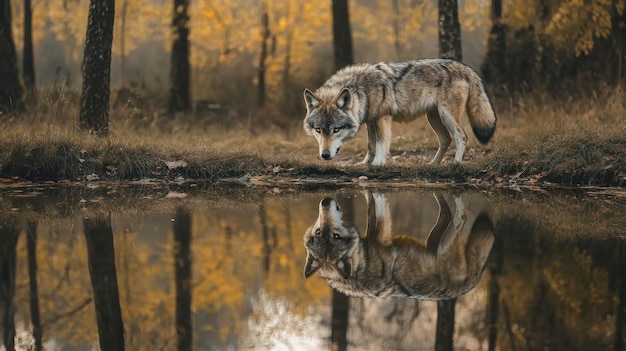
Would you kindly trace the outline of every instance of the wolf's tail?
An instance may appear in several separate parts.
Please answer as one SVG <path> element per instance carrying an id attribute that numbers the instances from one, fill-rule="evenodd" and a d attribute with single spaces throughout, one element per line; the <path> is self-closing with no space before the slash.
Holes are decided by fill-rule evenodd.
<path id="1" fill-rule="evenodd" d="M 467 111 L 472 128 L 475 135 L 482 144 L 486 144 L 494 134 L 496 126 L 496 116 L 488 95 L 482 82 L 477 75 L 470 80 L 469 94 L 467 102 Z"/>

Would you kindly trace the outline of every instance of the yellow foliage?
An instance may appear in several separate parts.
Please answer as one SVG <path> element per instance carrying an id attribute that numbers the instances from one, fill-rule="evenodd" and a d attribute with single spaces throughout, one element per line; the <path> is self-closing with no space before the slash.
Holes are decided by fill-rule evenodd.
<path id="1" fill-rule="evenodd" d="M 32 23 L 32 28 L 33 42 L 37 42 L 45 36 L 46 32 L 47 7 L 47 3 L 41 2 L 35 2 L 31 5 Z M 12 27 L 14 42 L 18 50 L 23 49 L 24 39 L 24 7 L 23 1 L 11 1 L 12 17 Z"/>
<path id="2" fill-rule="evenodd" d="M 359 4 L 350 8 L 351 12 L 353 35 L 354 39 L 363 42 L 376 49 L 370 51 L 378 56 L 371 59 L 367 56 L 366 61 L 397 61 L 422 57 L 422 47 L 424 40 L 437 35 L 437 5 L 435 1 L 425 1 L 417 2 L 410 0 L 397 0 L 397 8 L 393 7 L 393 2 L 383 0 L 374 2 L 369 6 L 365 4 Z M 395 50 L 388 49 L 395 48 Z"/>
<path id="3" fill-rule="evenodd" d="M 550 289 L 549 297 L 556 298 L 554 304 L 558 313 L 556 315 L 560 316 L 558 322 L 567 327 L 563 329 L 571 332 L 570 338 L 581 343 L 585 340 L 601 339 L 606 335 L 606 331 L 611 329 L 615 322 L 614 318 L 606 318 L 612 311 L 612 307 L 618 303 L 617 297 L 606 288 L 609 280 L 608 272 L 604 269 L 595 266 L 590 255 L 581 250 L 574 249 L 570 256 L 559 255 L 552 258 L 544 270 L 544 274 Z M 593 323 L 579 323 L 583 319 L 595 321 Z"/>
<path id="4" fill-rule="evenodd" d="M 510 6 L 504 10 L 504 22 L 514 31 L 523 28 L 533 27 L 537 36 L 543 38 L 559 49 L 567 51 L 579 56 L 583 54 L 587 54 L 592 50 L 597 39 L 606 37 L 610 34 L 612 13 L 623 14 L 626 0 L 620 0 L 616 2 L 612 0 L 595 0 L 591 1 L 575 0 L 566 0 L 543 3 L 537 0 L 530 4 L 526 1 L 518 0 L 513 0 Z"/>
<path id="5" fill-rule="evenodd" d="M 158 41 L 167 36 L 165 34 L 171 22 L 171 15 L 167 6 L 163 7 L 150 0 L 116 0 L 114 27 L 114 40 L 112 48 L 112 53 L 118 56 L 122 54 L 122 36 L 124 44 L 124 54 L 128 54 L 142 42 Z"/>
<path id="6" fill-rule="evenodd" d="M 490 10 L 490 1 L 476 0 L 469 0 L 464 2 L 464 6 L 459 8 L 459 19 L 462 23 L 463 30 L 472 31 L 482 28 L 486 28 L 490 24 L 489 20 Z"/>
<path id="7" fill-rule="evenodd" d="M 38 283 L 41 321 L 45 327 L 45 335 L 52 335 L 69 343 L 77 345 L 90 345 L 98 340 L 94 307 L 87 261 L 87 254 L 84 236 L 77 229 L 74 221 L 59 221 L 38 229 L 37 255 L 38 267 L 37 277 Z M 24 316 L 28 321 L 28 274 L 26 244 L 25 235 L 21 235 L 18 243 L 17 254 L 16 295 L 18 314 Z"/>

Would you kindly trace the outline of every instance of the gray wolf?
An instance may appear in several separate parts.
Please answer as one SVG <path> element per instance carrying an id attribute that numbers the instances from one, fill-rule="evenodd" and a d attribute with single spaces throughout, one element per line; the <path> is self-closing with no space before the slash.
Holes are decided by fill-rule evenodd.
<path id="1" fill-rule="evenodd" d="M 307 254 L 304 273 L 307 278 L 316 272 L 334 288 L 349 296 L 366 297 L 405 297 L 434 300 L 450 299 L 464 294 L 474 288 L 479 281 L 494 240 L 494 229 L 489 211 L 475 207 L 477 203 L 472 203 L 472 209 L 466 206 L 467 201 L 459 197 L 454 198 L 437 193 L 433 194 L 439 206 L 439 216 L 429 235 L 426 244 L 408 236 L 393 236 L 391 229 L 391 219 L 388 203 L 384 195 L 377 193 L 367 193 L 368 216 L 366 232 L 362 236 L 354 225 L 344 222 L 341 207 L 332 198 L 325 198 L 319 204 L 319 215 L 316 222 L 306 230 L 303 238 Z"/>
<path id="2" fill-rule="evenodd" d="M 303 122 L 305 132 L 318 140 L 319 154 L 325 161 L 335 158 L 344 141 L 355 137 L 364 123 L 367 127 L 368 137 L 368 151 L 363 162 L 376 166 L 386 164 L 391 138 L 391 121 L 406 122 L 414 120 L 425 114 L 431 127 L 438 137 L 439 147 L 431 163 L 436 164 L 440 163 L 453 138 L 456 146 L 455 162 L 462 162 L 467 137 L 461 122 L 461 116 L 467 115 L 475 135 L 481 143 L 486 144 L 495 132 L 496 117 L 482 80 L 472 68 L 457 61 L 446 59 L 426 59 L 397 63 L 357 64 L 341 69 L 314 92 L 308 89 L 303 90 L 307 113 Z"/>

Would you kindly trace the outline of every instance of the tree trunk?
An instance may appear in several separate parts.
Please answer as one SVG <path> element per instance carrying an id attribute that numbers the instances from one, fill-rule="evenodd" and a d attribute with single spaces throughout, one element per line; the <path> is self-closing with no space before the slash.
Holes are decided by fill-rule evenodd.
<path id="1" fill-rule="evenodd" d="M 120 84 L 124 86 L 126 75 L 125 77 L 126 57 L 125 59 L 126 53 L 125 48 L 126 26 L 126 20 L 128 4 L 128 0 L 123 0 L 122 5 L 121 15 L 120 34 Z"/>
<path id="2" fill-rule="evenodd" d="M 454 327 L 455 319 L 455 312 L 456 298 L 453 299 L 437 301 L 437 308 L 438 312 L 436 330 L 435 351 L 453 351 L 453 345 Z"/>
<path id="3" fill-rule="evenodd" d="M 353 51 L 349 18 L 348 0 L 332 0 L 333 28 L 333 43 L 335 63 L 335 69 L 338 70 L 346 66 L 350 65 L 354 62 Z"/>
<path id="4" fill-rule="evenodd" d="M 172 46 L 170 69 L 170 80 L 169 105 L 168 110 L 170 114 L 177 113 L 189 113 L 191 110 L 190 87 L 189 38 L 189 16 L 188 14 L 189 0 L 174 0 L 172 28 L 174 38 Z"/>
<path id="5" fill-rule="evenodd" d="M 396 60 L 400 61 L 402 56 L 401 52 L 400 37 L 400 26 L 401 28 L 400 19 L 400 13 L 401 15 L 399 4 L 399 0 L 392 0 L 392 6 L 394 15 L 393 24 L 393 35 L 395 52 L 396 56 Z"/>
<path id="6" fill-rule="evenodd" d="M 88 254 L 88 263 L 95 304 L 100 350 L 105 351 L 123 351 L 125 347 L 124 340 L 124 331 L 118 289 L 113 240 L 113 235 L 110 218 L 100 215 L 93 218 L 84 218 L 83 222 Z"/>
<path id="7" fill-rule="evenodd" d="M 269 26 L 269 18 L 267 10 L 267 6 L 263 3 L 262 24 L 262 32 L 261 51 L 259 59 L 258 78 L 258 106 L 263 107 L 265 103 L 266 93 L 265 79 L 266 67 L 266 61 L 268 54 L 267 46 L 267 42 L 271 34 Z"/>
<path id="8" fill-rule="evenodd" d="M 32 35 L 32 21 L 31 0 L 24 0 L 24 39 L 22 76 L 26 93 L 26 100 L 33 101 L 36 99 L 36 86 L 35 81 L 34 58 Z"/>
<path id="9" fill-rule="evenodd" d="M 15 310 L 14 298 L 15 292 L 16 260 L 16 247 L 19 233 L 19 229 L 14 221 L 5 219 L 0 224 L 0 331 L 4 345 L 4 348 L 8 351 L 15 351 L 15 320 L 14 322 Z"/>
<path id="10" fill-rule="evenodd" d="M 89 8 L 87 32 L 83 60 L 83 80 L 79 118 L 79 125 L 81 129 L 101 135 L 108 135 L 109 127 L 110 69 L 114 19 L 115 12 L 114 7 L 114 0 L 91 0 Z"/>
<path id="11" fill-rule="evenodd" d="M 193 343 L 191 303 L 192 301 L 192 272 L 191 243 L 191 217 L 189 211 L 185 208 L 179 206 L 176 210 L 174 222 L 174 246 L 175 278 L 175 306 L 176 304 L 175 316 L 177 351 L 191 351 Z"/>
<path id="12" fill-rule="evenodd" d="M 290 80 L 291 58 L 291 49 L 293 37 L 293 28 L 290 28 L 286 38 L 285 49 L 286 52 L 284 62 L 282 82 L 283 88 L 283 97 L 287 102 L 290 96 L 289 94 L 291 90 L 290 87 Z"/>
<path id="13" fill-rule="evenodd" d="M 2 82 L 0 85 L 0 116 L 7 114 L 11 115 L 23 111 L 22 93 L 22 89 L 19 76 L 16 51 L 12 34 L 12 20 L 10 0 L 0 0 L 0 75 Z"/>
<path id="14" fill-rule="evenodd" d="M 506 54 L 506 47 L 505 26 L 501 23 L 502 11 L 502 0 L 491 0 L 491 28 L 488 40 L 488 44 L 486 56 L 481 70 L 485 80 L 490 83 L 498 83 L 502 82 L 506 72 L 505 58 Z"/>
<path id="15" fill-rule="evenodd" d="M 439 20 L 438 25 L 440 57 L 445 58 L 453 59 L 458 61 L 462 61 L 461 37 L 460 23 L 458 17 L 458 5 L 457 0 L 439 0 Z"/>
<path id="16" fill-rule="evenodd" d="M 33 329 L 34 347 L 34 351 L 42 351 L 42 335 L 43 333 L 40 316 L 38 292 L 37 273 L 37 259 L 36 255 L 37 235 L 37 222 L 28 221 L 26 234 L 27 238 L 27 257 L 28 265 L 30 310 L 31 322 Z"/>

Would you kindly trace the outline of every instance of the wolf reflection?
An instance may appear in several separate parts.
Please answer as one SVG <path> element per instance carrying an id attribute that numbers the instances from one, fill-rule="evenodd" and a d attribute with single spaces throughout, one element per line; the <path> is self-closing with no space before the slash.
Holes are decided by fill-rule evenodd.
<path id="1" fill-rule="evenodd" d="M 305 231 L 304 242 L 307 254 L 304 273 L 307 278 L 316 272 L 334 288 L 349 296 L 364 297 L 405 297 L 428 300 L 439 300 L 450 299 L 465 294 L 476 286 L 480 279 L 494 240 L 494 228 L 488 208 L 478 199 L 447 195 L 437 192 L 433 194 L 439 207 L 439 216 L 425 243 L 405 235 L 395 236 L 391 234 L 392 226 L 389 205 L 384 194 L 367 192 L 365 196 L 367 200 L 367 229 L 362 235 L 355 226 L 343 220 L 341 208 L 334 199 L 326 198 L 320 201 L 318 218 L 314 224 Z"/>

